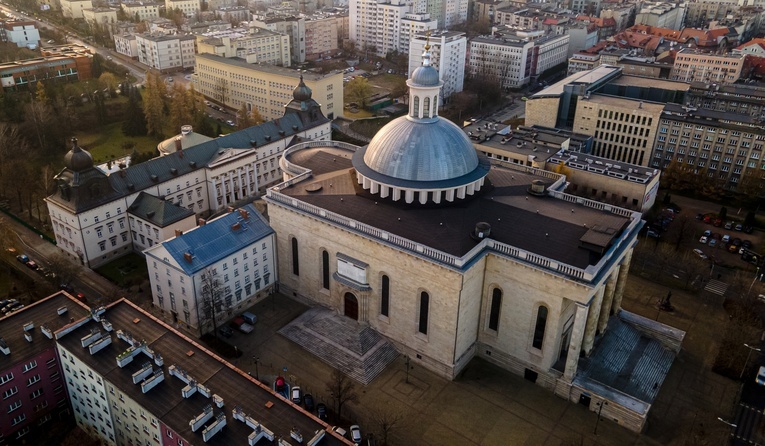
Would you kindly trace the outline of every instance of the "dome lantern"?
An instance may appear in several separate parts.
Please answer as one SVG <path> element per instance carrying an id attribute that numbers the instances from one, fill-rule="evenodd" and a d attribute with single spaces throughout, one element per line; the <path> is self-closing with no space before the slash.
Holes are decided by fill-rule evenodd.
<path id="1" fill-rule="evenodd" d="M 65 166 L 72 171 L 78 172 L 86 170 L 93 167 L 93 159 L 91 154 L 87 151 L 82 149 L 78 144 L 77 138 L 71 138 L 72 148 L 65 156 Z"/>

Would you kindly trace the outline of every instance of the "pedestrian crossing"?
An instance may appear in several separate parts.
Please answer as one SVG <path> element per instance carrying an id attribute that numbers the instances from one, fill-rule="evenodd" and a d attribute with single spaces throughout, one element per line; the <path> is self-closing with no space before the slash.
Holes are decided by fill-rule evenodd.
<path id="1" fill-rule="evenodd" d="M 728 288 L 728 284 L 711 278 L 707 284 L 704 289 L 712 293 L 722 296 L 725 294 Z"/>
<path id="2" fill-rule="evenodd" d="M 762 433 L 763 427 L 763 415 L 762 411 L 742 403 L 737 408 L 733 424 L 732 436 L 734 440 L 732 444 L 736 446 L 741 445 L 762 445 L 765 440 Z"/>

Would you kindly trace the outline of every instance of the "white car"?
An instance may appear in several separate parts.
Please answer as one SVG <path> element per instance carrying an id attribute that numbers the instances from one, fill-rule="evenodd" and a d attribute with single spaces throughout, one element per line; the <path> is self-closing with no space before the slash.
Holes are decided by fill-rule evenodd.
<path id="1" fill-rule="evenodd" d="M 755 380 L 757 384 L 765 386 L 765 366 L 760 366 Z"/>
<path id="2" fill-rule="evenodd" d="M 721 242 L 725 244 L 727 244 L 730 240 L 730 235 L 727 235 L 727 234 L 723 236 Z"/>
<path id="3" fill-rule="evenodd" d="M 350 428 L 350 434 L 351 438 L 354 443 L 359 444 L 362 442 L 362 438 L 360 430 L 360 427 L 357 425 L 351 425 Z"/>
<path id="4" fill-rule="evenodd" d="M 708 240 L 708 238 L 707 236 L 703 236 L 699 239 L 699 243 L 704 244 L 706 244 Z"/>
<path id="5" fill-rule="evenodd" d="M 693 249 L 693 253 L 703 260 L 704 260 L 708 259 L 708 255 L 707 257 L 700 249 Z"/>

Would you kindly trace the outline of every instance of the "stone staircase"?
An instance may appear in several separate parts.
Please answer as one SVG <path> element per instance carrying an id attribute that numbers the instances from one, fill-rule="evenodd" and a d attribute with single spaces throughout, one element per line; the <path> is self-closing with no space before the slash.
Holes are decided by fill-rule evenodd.
<path id="1" fill-rule="evenodd" d="M 371 383 L 399 354 L 388 340 L 371 328 L 321 307 L 313 307 L 278 331 L 278 333 L 300 346 L 331 366 L 364 385 Z"/>

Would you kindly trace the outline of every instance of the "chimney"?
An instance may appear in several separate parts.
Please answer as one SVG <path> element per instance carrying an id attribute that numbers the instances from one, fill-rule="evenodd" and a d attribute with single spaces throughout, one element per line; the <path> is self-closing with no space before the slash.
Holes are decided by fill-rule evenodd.
<path id="1" fill-rule="evenodd" d="M 244 219 L 249 219 L 249 214 L 247 210 L 243 209 L 239 209 L 240 216 Z"/>
<path id="2" fill-rule="evenodd" d="M 202 218 L 199 218 L 198 221 L 198 226 L 204 226 L 206 224 L 206 220 Z"/>
<path id="3" fill-rule="evenodd" d="M 234 211 L 235 209 L 233 207 L 229 206 L 227 209 L 227 212 L 230 213 Z"/>
<path id="4" fill-rule="evenodd" d="M 241 228 L 241 225 L 238 221 L 231 226 L 231 228 L 234 232 L 235 231 Z"/>
<path id="5" fill-rule="evenodd" d="M 184 258 L 188 263 L 192 263 L 193 259 L 192 254 L 188 252 L 184 253 Z"/>
<path id="6" fill-rule="evenodd" d="M 181 237 L 179 236 L 183 235 L 183 231 L 179 229 L 175 229 L 175 236 L 177 237 Z"/>
<path id="7" fill-rule="evenodd" d="M 182 144 L 181 137 L 179 136 L 177 137 L 176 137 L 174 141 L 175 145 L 176 151 L 182 151 Z"/>

